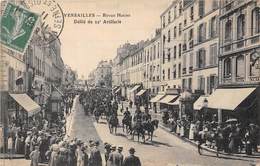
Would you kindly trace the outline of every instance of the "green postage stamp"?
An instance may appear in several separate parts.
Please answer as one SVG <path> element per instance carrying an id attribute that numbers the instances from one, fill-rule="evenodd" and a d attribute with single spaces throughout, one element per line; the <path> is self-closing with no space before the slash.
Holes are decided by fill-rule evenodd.
<path id="1" fill-rule="evenodd" d="M 0 40 L 2 44 L 15 51 L 22 53 L 24 52 L 29 41 L 31 37 L 36 24 L 39 17 L 40 16 L 35 13 L 31 12 L 26 9 L 22 8 L 11 3 L 8 3 L 1 18 L 1 27 Z"/>

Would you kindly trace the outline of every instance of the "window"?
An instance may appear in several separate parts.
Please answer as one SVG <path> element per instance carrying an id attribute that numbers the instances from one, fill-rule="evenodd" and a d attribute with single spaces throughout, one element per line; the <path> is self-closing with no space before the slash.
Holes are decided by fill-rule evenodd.
<path id="1" fill-rule="evenodd" d="M 183 45 L 179 44 L 179 57 L 181 57 L 182 51 L 182 46 Z"/>
<path id="2" fill-rule="evenodd" d="M 204 49 L 199 49 L 201 50 L 197 51 L 197 58 L 196 56 L 197 64 L 197 68 L 204 68 L 206 64 L 206 50 Z"/>
<path id="3" fill-rule="evenodd" d="M 226 58 L 224 61 L 224 78 L 228 78 L 231 77 L 231 67 L 232 69 L 231 63 L 231 59 L 230 58 Z"/>
<path id="4" fill-rule="evenodd" d="M 177 75 L 176 70 L 176 65 L 174 65 L 173 68 L 173 79 L 176 79 L 176 73 Z"/>
<path id="5" fill-rule="evenodd" d="M 182 0 L 179 4 L 179 15 L 183 14 L 182 13 Z"/>
<path id="6" fill-rule="evenodd" d="M 157 50 L 157 58 L 160 58 L 160 43 L 158 43 Z"/>
<path id="7" fill-rule="evenodd" d="M 216 21 L 216 17 L 214 17 L 216 16 L 212 17 L 210 21 L 209 35 L 212 39 L 213 38 L 217 36 L 217 28 Z"/>
<path id="8" fill-rule="evenodd" d="M 162 70 L 163 80 L 165 80 L 165 70 Z"/>
<path id="9" fill-rule="evenodd" d="M 176 58 L 177 54 L 177 48 L 178 47 L 174 46 L 174 60 Z"/>
<path id="10" fill-rule="evenodd" d="M 171 56 L 170 48 L 168 48 L 168 56 L 167 54 L 168 58 L 168 62 L 170 62 Z"/>
<path id="11" fill-rule="evenodd" d="M 236 60 L 236 77 L 244 77 L 245 75 L 245 70 L 244 57 L 245 56 L 241 55 L 237 57 Z"/>
<path id="12" fill-rule="evenodd" d="M 208 77 L 207 78 L 207 94 L 211 94 L 213 91 L 213 89 L 217 88 L 218 78 L 216 75 L 212 75 Z"/>
<path id="13" fill-rule="evenodd" d="M 174 10 L 174 20 L 177 16 L 177 7 L 175 5 Z"/>
<path id="14" fill-rule="evenodd" d="M 193 53 L 190 53 L 190 59 L 189 57 L 190 62 L 189 60 L 189 66 L 192 67 L 193 67 Z"/>
<path id="15" fill-rule="evenodd" d="M 259 33 L 260 33 L 260 8 L 258 7 L 256 7 L 256 8 L 252 10 L 252 25 L 251 23 L 252 29 L 252 35 Z"/>
<path id="16" fill-rule="evenodd" d="M 165 44 L 166 38 L 165 34 L 164 36 L 163 34 L 163 44 Z"/>
<path id="17" fill-rule="evenodd" d="M 162 59 L 163 61 L 163 65 L 165 62 L 165 51 L 163 49 L 163 55 Z"/>
<path id="18" fill-rule="evenodd" d="M 182 31 L 182 23 L 179 23 L 179 37 L 181 35 Z"/>
<path id="19" fill-rule="evenodd" d="M 168 80 L 170 80 L 170 76 L 171 72 L 170 74 L 170 68 L 168 68 Z"/>
<path id="20" fill-rule="evenodd" d="M 183 57 L 182 62 L 183 66 L 183 70 L 186 69 L 186 56 L 188 55 L 183 55 L 182 59 Z"/>
<path id="21" fill-rule="evenodd" d="M 210 46 L 209 62 L 210 65 L 216 65 L 217 64 L 218 54 L 217 44 L 214 44 Z"/>
<path id="22" fill-rule="evenodd" d="M 162 19 L 163 29 L 165 26 L 165 16 L 164 15 Z"/>
<path id="23" fill-rule="evenodd" d="M 205 13 L 204 14 L 205 10 L 204 7 L 205 9 L 205 4 L 204 0 L 199 0 L 199 10 L 198 14 L 199 12 L 199 17 L 203 17 Z"/>
<path id="24" fill-rule="evenodd" d="M 174 38 L 176 38 L 177 34 L 177 27 L 175 25 L 174 30 Z"/>
<path id="25" fill-rule="evenodd" d="M 191 90 L 192 88 L 192 78 L 189 78 L 188 81 L 188 89 Z"/>
<path id="26" fill-rule="evenodd" d="M 178 66 L 178 78 L 182 77 L 181 76 L 181 63 L 179 63 Z"/>
<path id="27" fill-rule="evenodd" d="M 153 57 L 155 58 L 153 58 L 155 61 L 156 57 L 156 45 L 154 45 L 154 49 L 153 54 L 154 52 Z"/>
<path id="28" fill-rule="evenodd" d="M 191 6 L 190 11 L 190 20 L 193 21 L 194 15 L 194 11 L 193 6 Z"/>
<path id="29" fill-rule="evenodd" d="M 189 32 L 189 38 L 188 39 L 189 41 L 193 39 L 193 29 L 190 29 Z"/>
<path id="30" fill-rule="evenodd" d="M 203 23 L 199 25 L 198 32 L 198 42 L 203 42 L 206 38 L 206 23 Z"/>
<path id="31" fill-rule="evenodd" d="M 251 54 L 250 57 L 250 63 L 251 61 L 250 66 L 250 76 L 260 76 L 260 69 L 256 67 L 260 65 L 260 61 L 259 58 L 257 63 L 257 60 L 254 55 L 255 54 Z"/>
<path id="32" fill-rule="evenodd" d="M 186 82 L 187 80 L 186 79 L 182 79 L 182 89 L 187 89 Z"/>
<path id="33" fill-rule="evenodd" d="M 204 93 L 205 87 L 205 78 L 203 76 L 199 76 L 198 79 L 198 90 L 202 90 Z"/>
<path id="34" fill-rule="evenodd" d="M 225 25 L 225 39 L 224 37 L 225 41 L 226 42 L 230 42 L 232 38 L 232 20 L 228 20 Z"/>
<path id="35" fill-rule="evenodd" d="M 168 31 L 168 42 L 172 41 L 171 40 L 171 33 L 169 29 Z"/>
<path id="36" fill-rule="evenodd" d="M 238 16 L 237 21 L 237 37 L 238 41 L 239 39 L 243 39 L 243 38 L 245 34 L 245 16 L 246 15 L 242 14 Z"/>
<path id="37" fill-rule="evenodd" d="M 168 14 L 168 25 L 171 21 L 171 11 L 169 11 Z"/>
<path id="38" fill-rule="evenodd" d="M 214 10 L 218 9 L 219 4 L 219 0 L 213 0 L 212 7 L 213 11 Z"/>

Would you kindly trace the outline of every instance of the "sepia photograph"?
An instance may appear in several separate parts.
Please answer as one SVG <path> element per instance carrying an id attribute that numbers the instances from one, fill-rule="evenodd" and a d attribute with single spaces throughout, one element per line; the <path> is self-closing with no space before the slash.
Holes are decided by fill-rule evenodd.
<path id="1" fill-rule="evenodd" d="M 0 166 L 260 166 L 260 0 L 0 0 L 0 156 Z"/>

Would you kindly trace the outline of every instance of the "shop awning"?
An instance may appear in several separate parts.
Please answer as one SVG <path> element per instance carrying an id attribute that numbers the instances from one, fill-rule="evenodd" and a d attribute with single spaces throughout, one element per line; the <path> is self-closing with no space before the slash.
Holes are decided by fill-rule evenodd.
<path id="1" fill-rule="evenodd" d="M 135 87 L 131 89 L 130 92 L 133 92 L 137 90 L 140 86 L 141 85 L 135 85 L 137 86 L 133 86 Z"/>
<path id="2" fill-rule="evenodd" d="M 28 116 L 30 116 L 34 114 L 35 114 L 41 110 L 41 107 L 26 94 L 10 94 L 11 97 L 22 107 L 28 112 Z"/>
<path id="3" fill-rule="evenodd" d="M 209 96 L 208 101 L 208 106 L 209 108 L 220 109 L 231 110 L 235 110 L 243 100 L 244 100 L 257 88 L 235 88 L 231 89 L 216 89 L 213 93 L 213 94 Z"/>
<path id="4" fill-rule="evenodd" d="M 171 101 L 178 97 L 177 95 L 167 95 L 158 102 L 160 103 L 169 104 Z"/>
<path id="5" fill-rule="evenodd" d="M 141 96 L 147 91 L 145 90 L 141 90 L 135 95 L 140 96 Z"/>
<path id="6" fill-rule="evenodd" d="M 157 95 L 150 100 L 151 103 L 153 103 L 157 102 L 165 96 L 166 95 L 160 94 Z"/>
<path id="7" fill-rule="evenodd" d="M 194 110 L 201 110 L 202 109 L 204 104 L 204 100 L 207 99 L 208 101 L 208 97 L 206 96 L 200 96 L 195 102 L 193 106 Z"/>
<path id="8" fill-rule="evenodd" d="M 178 97 L 175 101 L 167 103 L 169 104 L 167 105 L 179 106 L 179 101 L 180 97 Z"/>

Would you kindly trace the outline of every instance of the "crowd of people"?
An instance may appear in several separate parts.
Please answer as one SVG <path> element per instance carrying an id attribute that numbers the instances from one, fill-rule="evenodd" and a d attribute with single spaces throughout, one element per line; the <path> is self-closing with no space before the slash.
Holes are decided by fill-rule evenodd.
<path id="1" fill-rule="evenodd" d="M 198 148 L 200 153 L 201 144 L 205 144 L 208 147 L 217 150 L 217 152 L 222 151 L 229 153 L 246 153 L 247 155 L 251 155 L 255 152 L 258 152 L 257 146 L 258 144 L 260 128 L 257 124 L 250 123 L 244 124 L 246 123 L 241 123 L 236 119 L 230 119 L 220 124 L 217 121 L 217 116 L 214 114 L 210 122 L 207 118 L 195 120 L 188 116 L 185 116 L 179 119 L 176 111 L 171 112 L 170 115 L 167 111 L 162 117 L 163 123 L 168 125 L 171 129 L 171 131 L 179 135 L 179 136 L 187 138 L 191 140 L 197 141 L 199 144 Z"/>

